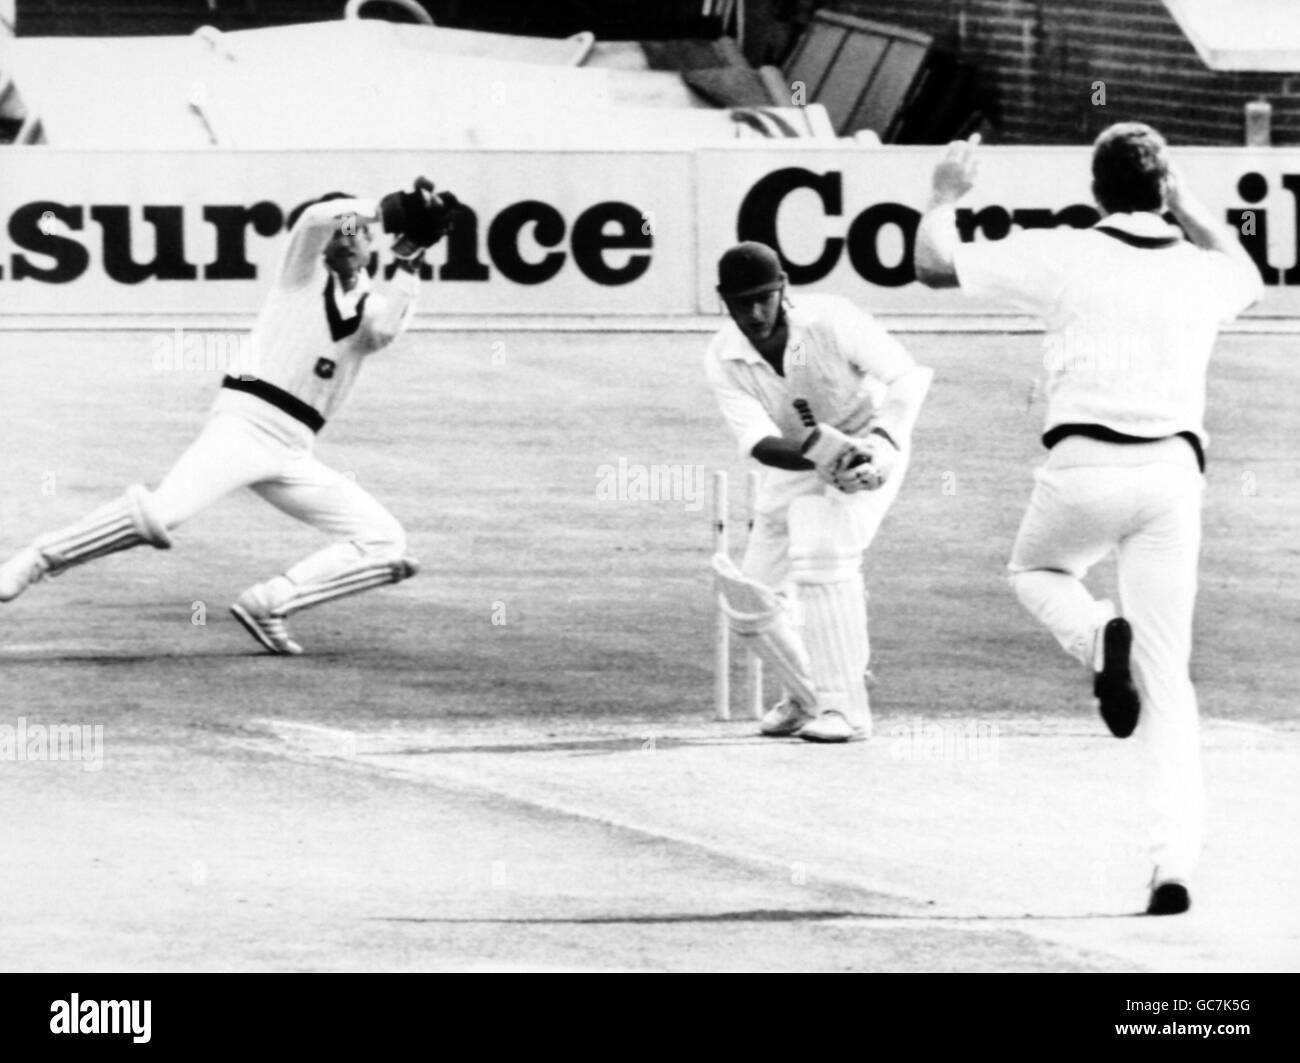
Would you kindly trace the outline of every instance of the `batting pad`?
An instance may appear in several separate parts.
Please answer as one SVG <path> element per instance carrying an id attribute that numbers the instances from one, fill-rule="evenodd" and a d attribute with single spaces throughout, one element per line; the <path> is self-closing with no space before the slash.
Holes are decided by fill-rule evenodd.
<path id="1" fill-rule="evenodd" d="M 398 583 L 415 575 L 419 568 L 418 563 L 409 558 L 385 559 L 356 555 L 355 549 L 348 547 L 353 557 L 331 575 L 320 575 L 309 582 L 295 583 L 290 597 L 276 606 L 275 611 L 278 616 L 287 616 L 304 609 L 384 585 Z"/>
<path id="2" fill-rule="evenodd" d="M 799 584 L 800 603 L 804 616 L 803 636 L 809 657 L 819 708 L 839 710 L 855 725 L 870 731 L 871 721 L 865 681 L 869 653 L 864 590 L 860 576 L 855 582 Z"/>
<path id="3" fill-rule="evenodd" d="M 171 541 L 166 529 L 152 512 L 151 495 L 142 485 L 132 485 L 122 497 L 99 508 L 75 524 L 37 539 L 34 545 L 48 563 L 50 575 L 56 575 L 71 567 L 146 543 L 160 549 L 170 548 Z"/>
<path id="4" fill-rule="evenodd" d="M 826 496 L 808 496 L 794 500 L 789 511 L 791 578 L 796 588 L 802 620 L 802 632 L 820 709 L 841 711 L 851 723 L 870 732 L 871 720 L 865 680 L 869 657 L 865 588 L 860 566 L 861 558 L 846 507 Z"/>
<path id="5" fill-rule="evenodd" d="M 733 632 L 772 669 L 784 685 L 790 696 L 811 712 L 816 712 L 817 698 L 806 650 L 782 600 L 770 589 L 743 576 L 729 557 L 719 553 L 712 559 L 720 605 Z"/>

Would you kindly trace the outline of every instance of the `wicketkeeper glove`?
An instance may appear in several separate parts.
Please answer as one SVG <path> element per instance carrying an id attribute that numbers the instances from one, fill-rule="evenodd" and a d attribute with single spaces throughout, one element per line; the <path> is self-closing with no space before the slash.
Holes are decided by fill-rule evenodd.
<path id="1" fill-rule="evenodd" d="M 434 183 L 422 176 L 416 178 L 410 192 L 393 192 L 386 195 L 379 201 L 383 227 L 386 232 L 405 238 L 422 248 L 432 246 L 455 226 L 457 220 L 466 210 L 451 192 L 434 193 Z"/>
<path id="2" fill-rule="evenodd" d="M 398 267 L 413 273 L 419 270 L 426 249 L 415 242 L 407 236 L 400 236 L 391 249 L 394 260 Z"/>

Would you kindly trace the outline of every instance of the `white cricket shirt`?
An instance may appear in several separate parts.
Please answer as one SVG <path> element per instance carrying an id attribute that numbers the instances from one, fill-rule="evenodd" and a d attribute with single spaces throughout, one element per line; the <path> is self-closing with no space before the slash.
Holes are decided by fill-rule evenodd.
<path id="1" fill-rule="evenodd" d="M 1258 271 L 1221 252 L 1199 249 L 1155 213 L 1109 214 L 1091 229 L 1022 230 L 1001 240 L 959 244 L 953 259 L 960 286 L 970 295 L 1011 304 L 1043 318 L 1045 325 L 1046 431 L 1064 424 L 1098 425 L 1127 435 L 1155 438 L 1191 431 L 1205 444 L 1204 415 L 1206 370 L 1219 327 L 1261 298 L 1264 289 Z"/>
<path id="2" fill-rule="evenodd" d="M 419 280 L 414 274 L 398 268 L 391 281 L 373 281 L 363 269 L 354 290 L 345 293 L 339 280 L 326 265 L 322 255 L 335 230 L 350 216 L 359 224 L 374 224 L 379 218 L 378 202 L 372 199 L 338 199 L 306 207 L 292 230 L 272 286 L 251 334 L 252 360 L 243 372 L 275 386 L 307 404 L 328 420 L 350 391 L 365 356 L 389 344 L 406 328 L 412 314 Z M 224 388 L 216 406 L 247 407 L 245 400 L 229 398 L 232 393 Z"/>
<path id="3" fill-rule="evenodd" d="M 778 375 L 730 319 L 712 339 L 705 357 L 706 377 L 743 457 L 750 457 L 754 446 L 763 439 L 775 435 L 799 444 L 808 434 L 792 404 L 796 397 L 806 398 L 816 419 L 852 435 L 862 433 L 890 383 L 916 366 L 911 356 L 871 315 L 840 296 L 804 294 L 793 296 L 787 311 L 788 334 L 784 357 L 785 377 Z"/>

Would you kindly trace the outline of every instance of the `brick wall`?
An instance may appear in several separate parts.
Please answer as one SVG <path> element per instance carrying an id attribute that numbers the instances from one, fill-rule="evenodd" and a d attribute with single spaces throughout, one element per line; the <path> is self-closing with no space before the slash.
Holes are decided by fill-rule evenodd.
<path id="1" fill-rule="evenodd" d="M 1244 137 L 1243 104 L 1262 95 L 1273 104 L 1273 142 L 1277 145 L 1300 145 L 1300 75 L 1219 73 L 1208 70 L 1160 0 L 843 0 L 836 0 L 821 7 L 931 33 L 939 46 L 978 68 L 992 101 L 1000 138 L 1007 142 L 1046 144 L 1087 143 L 1104 125 L 1123 120 L 1143 120 L 1155 125 L 1175 144 L 1241 145 Z M 1106 106 L 1092 104 L 1093 82 L 1105 82 Z"/>

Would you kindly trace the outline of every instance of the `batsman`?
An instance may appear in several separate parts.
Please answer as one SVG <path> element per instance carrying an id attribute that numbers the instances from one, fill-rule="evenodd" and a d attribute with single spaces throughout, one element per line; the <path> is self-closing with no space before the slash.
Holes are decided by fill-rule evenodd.
<path id="1" fill-rule="evenodd" d="M 779 677 L 785 692 L 759 723 L 763 735 L 833 743 L 866 739 L 872 730 L 866 678 L 870 660 L 863 556 L 900 489 L 909 460 L 913 430 L 933 376 L 866 312 L 840 296 L 802 294 L 792 299 L 778 254 L 764 243 L 744 242 L 724 252 L 718 264 L 718 289 L 731 319 L 712 340 L 706 356 L 706 376 L 742 456 L 761 465 L 752 532 L 740 568 L 721 553 L 713 561 L 719 596 L 733 632 Z"/>

